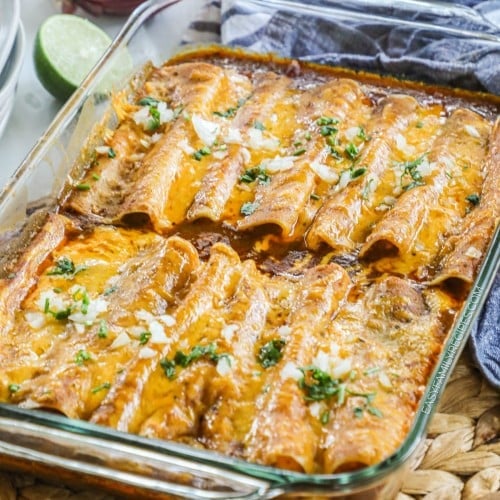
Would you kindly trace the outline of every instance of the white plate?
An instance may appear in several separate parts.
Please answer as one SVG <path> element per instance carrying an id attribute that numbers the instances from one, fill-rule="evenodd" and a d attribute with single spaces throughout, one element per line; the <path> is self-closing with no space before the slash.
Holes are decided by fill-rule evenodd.
<path id="1" fill-rule="evenodd" d="M 17 83 L 22 66 L 25 49 L 25 37 L 23 27 L 21 23 L 19 23 L 17 34 L 14 45 L 7 63 L 0 75 L 0 135 L 1 135 L 7 123 L 9 117 L 12 110 Z"/>
<path id="2" fill-rule="evenodd" d="M 2 71 L 10 53 L 16 37 L 20 20 L 20 5 L 19 0 L 0 0 L 0 72 Z"/>

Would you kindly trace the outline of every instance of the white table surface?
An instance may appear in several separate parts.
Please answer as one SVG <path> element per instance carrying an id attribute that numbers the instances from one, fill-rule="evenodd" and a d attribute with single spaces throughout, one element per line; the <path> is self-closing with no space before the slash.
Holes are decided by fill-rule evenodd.
<path id="1" fill-rule="evenodd" d="M 3 186 L 48 126 L 63 103 L 52 97 L 42 86 L 39 82 L 36 75 L 32 55 L 35 36 L 38 28 L 45 18 L 53 14 L 60 13 L 60 2 L 53 0 L 21 0 L 21 18 L 26 34 L 26 48 L 13 110 L 5 131 L 0 140 L 0 186 Z M 112 37 L 116 34 L 125 21 L 126 17 L 93 17 L 78 10 L 78 13 L 90 19 L 101 27 Z"/>

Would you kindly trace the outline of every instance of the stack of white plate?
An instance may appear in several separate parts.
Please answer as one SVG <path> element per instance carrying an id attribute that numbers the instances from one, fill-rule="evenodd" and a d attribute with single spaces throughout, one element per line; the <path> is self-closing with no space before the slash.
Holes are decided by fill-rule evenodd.
<path id="1" fill-rule="evenodd" d="M 14 99 L 17 83 L 22 65 L 25 48 L 25 40 L 23 28 L 20 19 L 20 7 L 19 0 L 0 0 L 0 135 L 2 134 L 6 126 L 14 104 Z"/>

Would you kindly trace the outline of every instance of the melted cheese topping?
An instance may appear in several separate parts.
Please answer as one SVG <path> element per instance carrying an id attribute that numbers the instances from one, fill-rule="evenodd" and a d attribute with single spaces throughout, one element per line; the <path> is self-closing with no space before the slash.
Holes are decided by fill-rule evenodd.
<path id="1" fill-rule="evenodd" d="M 13 277 L 0 282 L 0 400 L 31 408 L 42 408 L 150 437 L 176 440 L 268 465 L 308 472 L 338 472 L 374 464 L 392 454 L 405 438 L 430 373 L 464 298 L 448 285 L 456 278 L 471 283 L 499 217 L 498 175 L 499 126 L 460 103 L 450 111 L 446 99 L 374 86 L 332 72 L 307 69 L 297 78 L 255 61 L 215 59 L 213 63 L 180 60 L 152 70 L 131 101 L 119 93 L 114 100 L 119 123 L 115 131 L 106 131 L 89 168 L 58 215 L 53 215 L 17 263 Z M 64 214 L 70 213 L 83 223 L 91 219 L 96 225 L 82 232 Z"/>

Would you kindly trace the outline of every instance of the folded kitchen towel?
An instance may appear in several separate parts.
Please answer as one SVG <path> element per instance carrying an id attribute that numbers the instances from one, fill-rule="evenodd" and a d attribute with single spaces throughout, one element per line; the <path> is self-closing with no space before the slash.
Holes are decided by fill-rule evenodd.
<path id="1" fill-rule="evenodd" d="M 406 78 L 467 88 L 473 90 L 483 90 L 500 95 L 500 0 L 483 1 L 465 0 L 452 3 L 441 2 L 437 8 L 430 0 L 426 9 L 415 12 L 415 3 L 404 0 L 397 2 L 382 0 L 376 3 L 363 0 L 352 2 L 353 10 L 346 11 L 344 2 L 332 0 L 311 0 L 307 2 L 282 2 L 278 0 L 213 0 L 207 2 L 200 18 L 192 24 L 185 37 L 185 42 L 220 42 L 262 52 L 275 52 L 287 57 L 397 75 Z M 471 347 L 478 364 L 486 378 L 500 390 L 500 278 L 499 274 L 471 336 Z M 401 22 L 395 27 L 384 22 L 382 15 L 419 23 L 418 27 Z M 323 5 L 336 8 L 335 16 L 329 17 L 318 11 Z M 369 23 L 356 13 L 369 11 L 371 15 Z M 425 24 L 430 22 L 439 26 L 440 30 L 429 29 Z M 478 33 L 473 40 L 466 32 Z M 288 7 L 289 3 L 295 3 L 293 10 Z"/>

